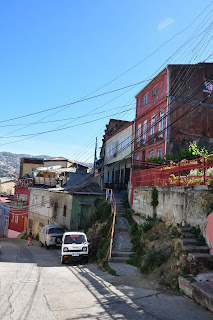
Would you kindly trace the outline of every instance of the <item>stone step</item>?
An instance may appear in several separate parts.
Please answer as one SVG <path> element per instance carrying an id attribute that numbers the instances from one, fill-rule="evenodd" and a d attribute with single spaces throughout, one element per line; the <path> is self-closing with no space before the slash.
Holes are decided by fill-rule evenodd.
<path id="1" fill-rule="evenodd" d="M 179 241 L 182 246 L 189 245 L 199 246 L 199 242 L 194 238 L 182 238 L 184 239 L 179 239 Z"/>
<path id="2" fill-rule="evenodd" d="M 184 238 L 190 238 L 188 239 L 192 238 L 190 239 L 196 239 L 196 236 L 189 232 L 182 232 Z"/>
<path id="3" fill-rule="evenodd" d="M 129 257 L 111 257 L 109 260 L 109 262 L 124 263 L 126 263 L 129 259 Z"/>
<path id="4" fill-rule="evenodd" d="M 112 257 L 128 257 L 129 258 L 132 253 L 131 251 L 112 251 Z"/>
<path id="5" fill-rule="evenodd" d="M 196 260 L 197 262 L 206 264 L 210 267 L 213 267 L 213 258 L 210 254 L 206 253 L 189 253 L 189 257 Z"/>
<path id="6" fill-rule="evenodd" d="M 209 247 L 207 246 L 202 246 L 188 245 L 184 245 L 183 248 L 185 250 L 189 253 L 193 253 L 195 252 L 200 253 L 198 252 L 203 253 L 209 253 Z"/>
<path id="7" fill-rule="evenodd" d="M 192 228 L 190 227 L 182 227 L 178 228 L 178 230 L 180 233 L 185 232 L 191 232 Z"/>
<path id="8" fill-rule="evenodd" d="M 116 226 L 116 223 L 115 225 L 115 231 L 119 231 L 126 232 L 128 233 L 129 229 L 129 227 L 121 226 Z"/>
<path id="9" fill-rule="evenodd" d="M 119 213 L 121 212 L 117 213 L 116 211 L 116 216 L 121 217 L 125 217 L 125 214 L 127 213 Z"/>

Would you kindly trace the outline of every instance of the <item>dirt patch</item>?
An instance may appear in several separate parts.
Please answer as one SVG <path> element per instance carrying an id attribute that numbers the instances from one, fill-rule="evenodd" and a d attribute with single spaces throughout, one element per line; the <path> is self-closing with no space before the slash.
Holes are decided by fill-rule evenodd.
<path id="1" fill-rule="evenodd" d="M 192 274 L 196 274 L 201 270 L 198 264 L 194 264 L 187 259 L 188 255 L 182 248 L 178 240 L 181 236 L 177 230 L 177 226 L 172 224 L 167 224 L 161 221 L 149 219 L 146 224 L 134 226 L 134 222 L 132 228 L 134 232 L 132 232 L 133 250 L 134 250 L 130 262 L 141 270 L 144 280 L 157 282 L 162 286 L 173 291 L 178 291 L 178 277 L 181 275 Z M 140 230 L 144 230 L 141 233 Z"/>

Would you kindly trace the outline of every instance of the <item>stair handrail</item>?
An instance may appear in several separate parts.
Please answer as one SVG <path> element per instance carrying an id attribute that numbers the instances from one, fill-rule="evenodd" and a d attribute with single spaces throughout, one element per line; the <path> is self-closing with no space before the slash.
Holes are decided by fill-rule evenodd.
<path id="1" fill-rule="evenodd" d="M 108 188 L 104 188 L 106 191 L 106 200 L 111 202 L 112 203 L 112 207 L 111 216 L 113 215 L 113 221 L 109 231 L 108 236 L 109 236 L 111 230 L 110 246 L 109 247 L 107 254 L 105 258 L 105 261 L 109 258 L 107 257 L 111 258 L 112 250 L 113 241 L 114 231 L 115 222 L 116 212 L 116 200 L 112 189 Z"/>

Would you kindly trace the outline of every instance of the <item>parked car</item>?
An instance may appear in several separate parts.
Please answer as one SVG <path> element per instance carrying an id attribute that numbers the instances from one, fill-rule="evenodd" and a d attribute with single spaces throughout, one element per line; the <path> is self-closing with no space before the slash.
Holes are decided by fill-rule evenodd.
<path id="1" fill-rule="evenodd" d="M 66 230 L 63 226 L 59 225 L 44 225 L 46 226 L 42 227 L 39 233 L 39 239 L 41 246 L 45 245 L 48 250 L 50 246 L 61 246 L 62 240 L 63 235 Z"/>
<path id="2" fill-rule="evenodd" d="M 78 231 L 74 231 L 70 232 L 65 232 L 62 239 L 61 254 L 61 263 L 63 264 L 67 261 L 71 261 L 76 259 L 80 259 L 87 263 L 88 261 L 88 246 L 89 244 L 85 233 Z"/>

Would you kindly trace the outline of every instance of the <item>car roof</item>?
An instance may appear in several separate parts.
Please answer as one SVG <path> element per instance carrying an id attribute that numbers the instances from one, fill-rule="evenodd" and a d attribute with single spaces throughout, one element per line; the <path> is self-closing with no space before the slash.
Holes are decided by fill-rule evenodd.
<path id="1" fill-rule="evenodd" d="M 41 228 L 56 228 L 54 227 L 60 228 L 58 227 L 63 228 L 64 228 L 64 227 L 60 225 L 50 224 L 51 225 L 46 225 L 43 227 Z"/>
<path id="2" fill-rule="evenodd" d="M 70 232 L 65 232 L 64 235 L 76 235 L 74 234 L 79 235 L 85 235 L 85 233 L 81 231 L 72 231 Z"/>

